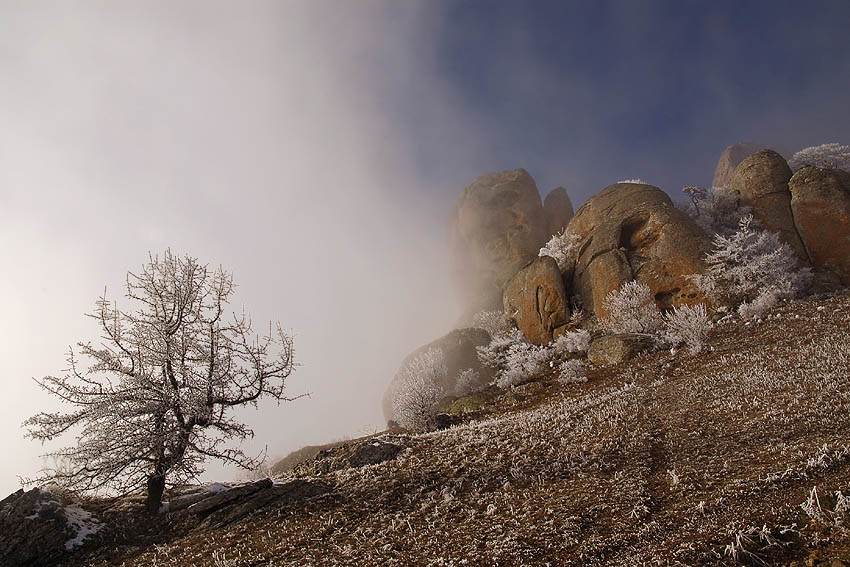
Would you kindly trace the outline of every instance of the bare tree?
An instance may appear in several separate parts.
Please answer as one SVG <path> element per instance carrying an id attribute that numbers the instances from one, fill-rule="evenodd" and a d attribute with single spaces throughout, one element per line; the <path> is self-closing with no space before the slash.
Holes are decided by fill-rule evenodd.
<path id="1" fill-rule="evenodd" d="M 262 338 L 253 333 L 251 320 L 245 313 L 228 315 L 224 312 L 235 287 L 231 275 L 220 267 L 212 271 L 192 257 L 176 257 L 168 249 L 161 260 L 152 256 L 139 274 L 127 273 L 126 295 L 137 307 L 132 311 L 121 310 L 103 294 L 90 317 L 96 319 L 102 331 L 102 344 L 78 343 L 79 355 L 70 349 L 67 372 L 63 377 L 49 376 L 35 380 L 44 389 L 75 407 L 69 413 L 40 413 L 26 420 L 27 436 L 45 442 L 72 430 L 78 432 L 77 445 L 49 454 L 65 464 L 60 468 L 46 469 L 33 482 L 53 481 L 73 491 L 109 491 L 124 495 L 145 488 L 147 492 L 147 510 L 157 513 L 166 486 L 194 480 L 203 470 L 204 459 L 217 458 L 249 470 L 257 467 L 264 456 L 248 457 L 241 449 L 228 446 L 228 442 L 254 437 L 252 430 L 232 417 L 232 409 L 268 397 L 285 402 L 284 383 L 293 370 L 293 339 L 276 324 Z"/>

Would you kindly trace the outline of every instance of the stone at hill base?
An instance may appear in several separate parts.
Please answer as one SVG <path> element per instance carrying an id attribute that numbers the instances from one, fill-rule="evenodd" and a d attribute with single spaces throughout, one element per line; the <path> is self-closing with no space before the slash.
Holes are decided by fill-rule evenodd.
<path id="1" fill-rule="evenodd" d="M 602 336 L 592 341 L 587 354 L 589 361 L 598 366 L 610 366 L 622 363 L 634 358 L 637 354 L 650 350 L 654 347 L 654 339 L 646 335 L 627 333 L 622 333 Z"/>

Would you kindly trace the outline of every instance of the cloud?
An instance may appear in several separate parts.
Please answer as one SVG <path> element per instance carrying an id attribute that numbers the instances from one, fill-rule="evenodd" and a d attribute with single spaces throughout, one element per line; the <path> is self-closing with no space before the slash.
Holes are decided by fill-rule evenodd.
<path id="1" fill-rule="evenodd" d="M 454 159 L 468 167 L 485 147 L 435 68 L 428 31 L 437 21 L 433 13 L 393 3 L 180 3 L 115 4 L 90 2 L 71 5 L 30 3 L 5 7 L 0 17 L 2 74 L 0 166 L 0 241 L 15 243 L 0 252 L 7 273 L 0 290 L 13 306 L 4 319 L 0 375 L 5 392 L 1 427 L 11 455 L 0 468 L 0 490 L 15 489 L 14 474 L 30 475 L 38 466 L 38 445 L 21 439 L 20 421 L 37 411 L 57 405 L 28 379 L 62 370 L 68 343 L 97 338 L 93 322 L 83 317 L 105 285 L 120 302 L 124 273 L 138 268 L 151 252 L 169 247 L 233 271 L 241 298 L 256 320 L 278 319 L 297 333 L 296 351 L 302 365 L 291 378 L 290 394 L 311 392 L 309 399 L 241 412 L 258 434 L 250 449 L 258 451 L 266 444 L 271 455 L 381 426 L 380 396 L 404 354 L 448 330 L 455 312 L 448 286 L 444 234 L 448 202 L 412 149 L 417 132 L 405 120 L 399 98 L 415 84 L 429 135 L 465 140 L 470 148 L 456 147 Z M 230 474 L 213 465 L 210 475 Z"/>

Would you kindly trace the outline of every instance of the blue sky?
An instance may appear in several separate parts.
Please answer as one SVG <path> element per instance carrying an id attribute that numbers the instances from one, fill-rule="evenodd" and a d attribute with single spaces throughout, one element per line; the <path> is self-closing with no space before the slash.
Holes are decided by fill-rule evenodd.
<path id="1" fill-rule="evenodd" d="M 640 177 L 675 194 L 684 184 L 709 184 L 717 157 L 728 144 L 748 139 L 790 153 L 808 145 L 850 139 L 850 2 L 636 2 L 515 2 L 461 1 L 438 3 L 442 11 L 434 38 L 438 71 L 479 126 L 488 148 L 478 163 L 456 164 L 454 146 L 434 124 L 416 78 L 399 86 L 394 96 L 399 120 L 412 131 L 421 165 L 451 192 L 458 188 L 444 177 L 463 171 L 467 179 L 488 170 L 527 167 L 544 190 L 563 183 L 579 203 L 606 185 L 622 178 Z"/>

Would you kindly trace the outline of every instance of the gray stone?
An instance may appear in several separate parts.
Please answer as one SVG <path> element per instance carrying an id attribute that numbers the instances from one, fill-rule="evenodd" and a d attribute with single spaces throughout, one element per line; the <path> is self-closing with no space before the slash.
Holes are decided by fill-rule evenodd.
<path id="1" fill-rule="evenodd" d="M 213 495 L 192 505 L 187 508 L 189 512 L 199 516 L 204 516 L 235 501 L 245 498 L 255 493 L 273 486 L 273 482 L 267 478 L 258 481 L 228 489 Z"/>
<path id="2" fill-rule="evenodd" d="M 543 206 L 548 228 L 548 232 L 550 236 L 561 232 L 568 224 L 571 219 L 574 215 L 574 209 L 566 189 L 562 187 L 557 187 L 550 192 L 545 198 L 543 202 Z"/>
<path id="3" fill-rule="evenodd" d="M 365 443 L 361 444 L 349 458 L 349 462 L 352 467 L 359 467 L 377 464 L 393 459 L 403 450 L 402 446 L 379 440 L 373 440 Z"/>
<path id="4" fill-rule="evenodd" d="M 652 349 L 655 343 L 652 337 L 644 335 L 627 333 L 602 336 L 592 341 L 587 354 L 589 361 L 598 366 L 609 366 L 619 364 L 634 358 L 637 354 Z"/>

